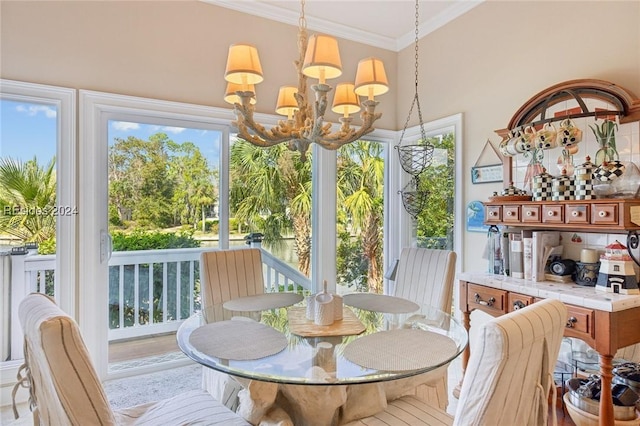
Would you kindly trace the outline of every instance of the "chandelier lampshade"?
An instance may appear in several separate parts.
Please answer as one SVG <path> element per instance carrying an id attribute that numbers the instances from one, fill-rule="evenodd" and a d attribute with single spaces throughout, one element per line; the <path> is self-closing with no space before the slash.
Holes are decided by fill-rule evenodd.
<path id="1" fill-rule="evenodd" d="M 362 96 L 367 96 L 369 100 L 373 100 L 373 97 L 386 93 L 389 89 L 388 82 L 383 62 L 377 58 L 372 57 L 361 60 L 358 64 L 355 83 L 355 94 Z"/>
<path id="2" fill-rule="evenodd" d="M 337 40 L 333 37 L 322 34 L 314 34 L 309 39 L 304 60 L 303 69 L 303 74 L 309 77 L 318 79 L 321 84 L 325 84 L 326 79 L 338 78 L 342 73 L 342 67 Z"/>
<path id="3" fill-rule="evenodd" d="M 229 47 L 225 76 L 225 81 L 241 85 L 257 84 L 263 81 L 263 73 L 256 47 L 248 44 L 234 44 Z"/>
<path id="4" fill-rule="evenodd" d="M 343 114 L 344 117 L 357 112 L 361 109 L 358 97 L 354 91 L 354 83 L 339 83 L 336 88 L 336 89 L 332 106 L 332 111 L 339 114 Z"/>
<path id="5" fill-rule="evenodd" d="M 334 89 L 325 81 L 342 75 L 342 67 L 337 40 L 329 35 L 315 34 L 308 37 L 304 12 L 305 0 L 301 0 L 301 10 L 298 33 L 298 59 L 294 61 L 298 79 L 298 86 L 285 86 L 280 89 L 275 112 L 287 116 L 287 120 L 278 120 L 278 125 L 268 128 L 255 120 L 255 89 L 251 86 L 264 80 L 256 47 L 246 44 L 233 44 L 229 49 L 225 75 L 225 81 L 241 86 L 226 90 L 225 101 L 233 102 L 236 119 L 232 124 L 236 126 L 238 137 L 258 147 L 269 147 L 284 143 L 290 150 L 299 152 L 301 161 L 306 161 L 306 153 L 313 142 L 328 150 L 336 150 L 345 145 L 353 142 L 374 131 L 373 123 L 383 115 L 374 111 L 379 103 L 372 98 L 389 90 L 383 63 L 379 59 L 369 58 L 359 65 L 356 83 L 342 83 L 337 85 L 331 110 L 342 115 L 339 119 L 340 125 L 325 121 L 325 114 L 329 104 L 329 93 Z M 361 123 L 359 127 L 352 125 L 354 118 L 349 116 L 361 110 L 359 116 Z M 370 99 L 359 102 L 359 90 Z M 309 85 L 308 78 L 318 79 L 318 84 Z M 309 96 L 308 89 L 316 96 Z"/>
<path id="6" fill-rule="evenodd" d="M 298 92 L 297 87 L 291 86 L 281 86 L 279 91 L 275 113 L 286 116 L 291 120 L 295 111 L 299 109 L 295 95 Z"/>
<path id="7" fill-rule="evenodd" d="M 252 105 L 256 104 L 255 91 L 255 84 L 250 84 L 245 87 L 241 84 L 230 83 L 228 82 L 226 86 L 224 101 L 229 103 L 233 105 L 233 104 L 242 102 L 241 97 L 235 92 L 249 92 L 253 93 L 250 102 Z"/>

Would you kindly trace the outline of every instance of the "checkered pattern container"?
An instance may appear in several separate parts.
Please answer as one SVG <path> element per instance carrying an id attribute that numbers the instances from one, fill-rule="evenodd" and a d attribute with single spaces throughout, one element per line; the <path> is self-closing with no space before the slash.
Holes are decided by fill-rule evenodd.
<path id="1" fill-rule="evenodd" d="M 552 185 L 552 201 L 562 201 L 571 200 L 575 199 L 575 186 L 573 178 L 565 174 L 553 178 Z"/>
<path id="2" fill-rule="evenodd" d="M 552 186 L 553 176 L 546 172 L 546 169 L 543 169 L 543 172 L 537 175 L 532 178 L 532 201 L 546 201 L 552 199 Z"/>
<path id="3" fill-rule="evenodd" d="M 616 160 L 605 163 L 596 168 L 593 174 L 594 179 L 598 180 L 602 182 L 606 182 L 614 180 L 621 176 L 625 170 L 625 166 L 621 162 Z"/>
<path id="4" fill-rule="evenodd" d="M 593 192 L 593 174 L 595 166 L 590 160 L 588 155 L 584 163 L 576 167 L 574 171 L 575 195 L 575 200 L 590 200 L 596 198 Z"/>

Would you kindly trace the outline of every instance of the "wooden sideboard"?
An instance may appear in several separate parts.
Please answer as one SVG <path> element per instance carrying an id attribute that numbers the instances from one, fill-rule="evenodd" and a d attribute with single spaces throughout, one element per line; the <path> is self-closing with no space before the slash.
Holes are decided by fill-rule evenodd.
<path id="1" fill-rule="evenodd" d="M 460 301 L 459 305 L 463 315 L 463 325 L 469 331 L 471 326 L 470 313 L 477 309 L 493 316 L 499 316 L 528 305 L 542 299 L 551 298 L 564 302 L 568 309 L 565 336 L 582 339 L 600 354 L 600 371 L 603 389 L 609 389 L 609 395 L 603 394 L 600 400 L 600 426 L 614 425 L 613 406 L 611 393 L 612 367 L 612 360 L 618 349 L 640 342 L 640 296 L 616 294 L 599 291 L 592 287 L 586 287 L 571 283 L 538 282 L 485 273 L 463 273 L 458 275 L 460 286 Z M 463 371 L 466 367 L 470 354 L 469 345 L 463 354 Z"/>

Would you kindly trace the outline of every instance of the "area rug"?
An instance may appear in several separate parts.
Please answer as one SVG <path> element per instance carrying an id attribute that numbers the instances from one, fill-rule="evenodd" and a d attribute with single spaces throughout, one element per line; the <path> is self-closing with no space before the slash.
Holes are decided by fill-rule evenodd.
<path id="1" fill-rule="evenodd" d="M 202 365 L 189 365 L 153 373 L 106 381 L 104 385 L 108 400 L 115 410 L 171 397 L 184 392 L 201 388 L 202 374 Z"/>

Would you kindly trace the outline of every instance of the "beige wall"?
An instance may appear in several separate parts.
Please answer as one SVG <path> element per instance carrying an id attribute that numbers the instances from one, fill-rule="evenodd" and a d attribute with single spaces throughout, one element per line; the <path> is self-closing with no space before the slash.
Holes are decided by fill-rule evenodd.
<path id="1" fill-rule="evenodd" d="M 592 78 L 611 81 L 640 96 L 640 1 L 533 2 L 487 1 L 420 41 L 420 99 L 426 121 L 460 112 L 464 113 L 464 203 L 474 200 L 485 200 L 494 192 L 502 189 L 502 184 L 471 184 L 469 169 L 474 165 L 488 137 L 496 144 L 501 140 L 493 131 L 505 127 L 517 109 L 535 94 L 554 84 L 573 79 Z M 484 269 L 486 262 L 480 258 L 486 237 L 480 233 L 464 233 L 463 270 Z M 413 91 L 408 78 L 398 81 L 398 124 L 408 112 Z M 413 69 L 413 51 L 411 47 L 400 52 L 398 76 L 410 76 Z M 413 125 L 418 122 L 414 115 Z"/>
<path id="2" fill-rule="evenodd" d="M 223 107 L 223 74 L 229 43 L 250 42 L 258 46 L 266 79 L 257 89 L 259 112 L 273 112 L 278 86 L 296 82 L 294 67 L 296 27 L 279 23 L 194 1 L 151 2 L 23 2 L 1 1 L 0 77 L 10 79 Z M 420 99 L 425 122 L 460 112 L 464 113 L 464 202 L 486 199 L 492 192 L 503 188 L 501 184 L 471 185 L 469 172 L 487 139 L 499 140 L 492 130 L 505 127 L 514 112 L 533 95 L 553 84 L 577 78 L 597 78 L 611 81 L 640 95 L 640 1 L 532 2 L 487 1 L 420 41 Z M 354 78 L 357 59 L 377 55 L 384 60 L 391 85 L 391 91 L 381 98 L 380 111 L 384 114 L 377 127 L 387 129 L 402 128 L 413 96 L 414 70 L 413 46 L 396 53 L 341 39 L 340 46 L 345 74 L 343 81 Z M 462 268 L 467 270 L 485 267 L 476 249 L 484 243 L 485 235 L 465 233 Z M 409 124 L 417 125 L 417 113 Z"/>
<path id="3" fill-rule="evenodd" d="M 173 1 L 4 1 L 0 2 L 1 20 L 1 78 L 11 79 L 213 106 L 230 107 L 223 100 L 225 85 L 223 76 L 229 44 L 247 42 L 258 46 L 265 79 L 256 89 L 259 112 L 273 113 L 279 86 L 296 84 L 297 78 L 293 62 L 297 57 L 297 27 L 245 14 L 193 0 Z M 388 79 L 396 81 L 396 53 L 341 39 L 340 47 L 343 64 L 343 76 L 335 81 L 354 81 L 358 60 L 370 56 L 380 57 L 387 65 Z M 377 127 L 391 129 L 395 126 L 393 102 L 396 88 L 394 84 L 380 110 L 383 114 Z M 330 112 L 329 119 L 337 121 L 338 116 Z"/>

